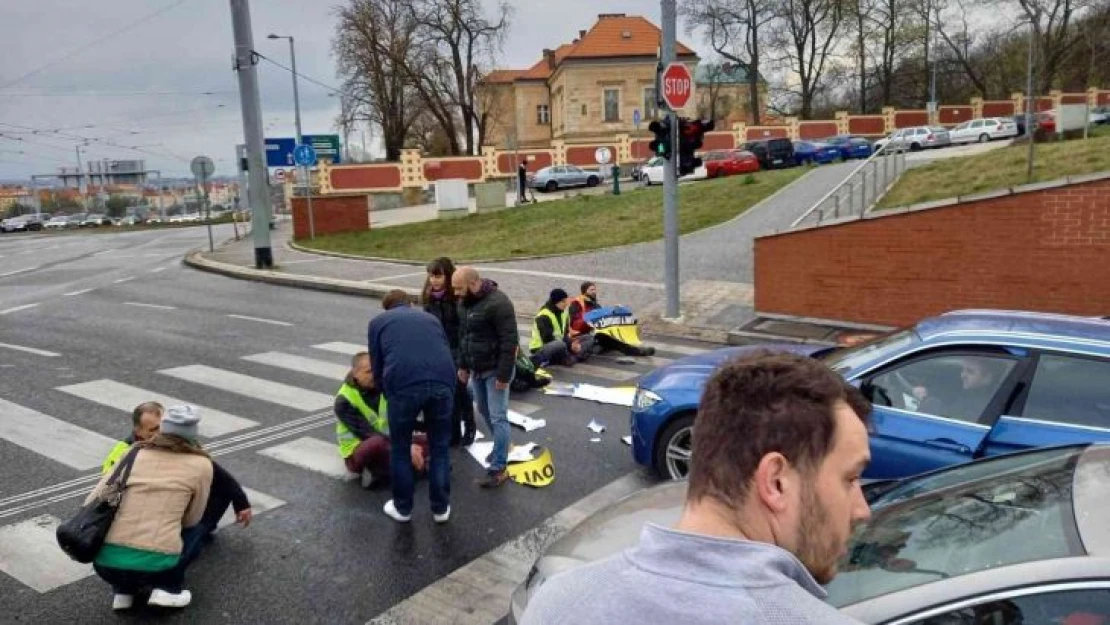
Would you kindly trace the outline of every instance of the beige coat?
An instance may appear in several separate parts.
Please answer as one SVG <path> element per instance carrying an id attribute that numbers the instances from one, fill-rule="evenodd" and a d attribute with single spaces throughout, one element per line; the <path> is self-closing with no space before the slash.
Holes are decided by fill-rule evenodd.
<path id="1" fill-rule="evenodd" d="M 212 481 L 213 469 L 211 460 L 201 455 L 175 453 L 159 449 L 142 449 L 136 457 L 120 507 L 106 538 L 106 543 L 165 554 L 180 554 L 182 550 L 181 532 L 184 527 L 191 527 L 201 520 L 206 506 Z M 88 505 L 101 490 L 111 473 L 104 475 L 85 501 Z"/>

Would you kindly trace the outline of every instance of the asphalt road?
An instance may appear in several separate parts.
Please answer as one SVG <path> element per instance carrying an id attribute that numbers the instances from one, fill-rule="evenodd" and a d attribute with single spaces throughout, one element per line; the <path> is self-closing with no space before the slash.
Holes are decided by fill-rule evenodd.
<path id="1" fill-rule="evenodd" d="M 0 622 L 91 623 L 144 620 L 215 623 L 363 623 L 596 490 L 637 469 L 620 437 L 628 433 L 627 408 L 531 393 L 513 397 L 513 408 L 548 423 L 531 434 L 514 427 L 513 443 L 535 442 L 553 450 L 557 480 L 547 488 L 531 489 L 511 483 L 496 491 L 482 491 L 473 484 L 483 470 L 464 450 L 454 450 L 452 518 L 448 526 L 435 527 L 424 502 L 425 485 L 418 486 L 418 504 L 412 525 L 398 526 L 381 513 L 388 491 L 364 491 L 338 473 L 330 404 L 350 350 L 365 342 L 365 327 L 378 301 L 239 281 L 192 271 L 179 263 L 186 250 L 207 245 L 207 232 L 202 228 L 126 233 L 0 236 L 0 599 Z M 109 587 L 64 557 L 53 543 L 53 527 L 76 509 L 109 443 L 128 434 L 128 409 L 137 399 L 163 396 L 198 404 L 208 416 L 205 444 L 251 493 L 257 515 L 251 528 L 226 527 L 189 572 L 188 582 L 195 603 L 181 613 L 159 613 L 143 607 L 120 617 L 111 612 Z M 559 380 L 623 387 L 661 361 L 712 347 L 688 343 L 662 347 L 656 361 L 623 366 L 611 360 L 556 373 Z M 597 443 L 585 425 L 595 418 L 609 425 Z M 228 226 L 216 229 L 217 242 L 232 235 Z"/>

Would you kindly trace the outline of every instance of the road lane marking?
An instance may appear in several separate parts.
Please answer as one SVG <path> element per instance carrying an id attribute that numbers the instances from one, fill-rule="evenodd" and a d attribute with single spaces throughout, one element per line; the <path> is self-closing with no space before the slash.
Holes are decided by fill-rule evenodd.
<path id="1" fill-rule="evenodd" d="M 33 271 L 39 269 L 39 266 L 34 266 L 21 269 L 11 271 L 3 273 L 0 273 L 0 278 L 7 277 Z"/>
<path id="2" fill-rule="evenodd" d="M 152 304 L 136 302 L 124 302 L 124 305 L 130 306 L 164 310 L 175 310 L 178 308 L 174 306 Z"/>
<path id="3" fill-rule="evenodd" d="M 158 371 L 159 373 L 187 381 L 259 400 L 300 410 L 311 411 L 321 410 L 331 407 L 334 402 L 334 397 L 330 395 L 204 365 L 190 365 Z"/>
<path id="4" fill-rule="evenodd" d="M 282 321 L 257 317 L 234 314 L 227 314 L 228 317 L 242 320 L 253 321 L 273 325 L 289 327 L 293 326 L 294 324 Z"/>
<path id="5" fill-rule="evenodd" d="M 79 470 L 98 468 L 116 441 L 98 433 L 87 430 L 31 409 L 0 398 L 0 438 L 40 455 Z"/>
<path id="6" fill-rule="evenodd" d="M 313 348 L 349 356 L 352 356 L 358 353 L 367 351 L 367 346 L 365 345 L 346 342 L 329 342 L 312 346 Z"/>
<path id="7" fill-rule="evenodd" d="M 64 296 L 77 296 L 85 294 L 91 292 L 95 290 L 94 288 L 89 288 L 81 290 L 65 293 L 64 292 Z"/>
<path id="8" fill-rule="evenodd" d="M 8 349 L 32 354 L 47 357 L 58 357 L 62 355 L 55 352 L 17 345 L 4 343 L 0 343 L 0 348 L 4 348 Z"/>
<path id="9" fill-rule="evenodd" d="M 149 273 L 155 274 L 163 271 L 167 268 L 163 267 L 158 267 L 158 268 L 151 269 Z"/>
<path id="10" fill-rule="evenodd" d="M 130 277 L 126 277 L 118 279 L 113 281 L 114 284 L 119 284 L 123 283 L 128 282 L 135 279 L 134 276 L 128 276 Z"/>
<path id="11" fill-rule="evenodd" d="M 0 528 L 0 571 L 41 594 L 80 580 L 93 574 L 92 564 L 79 564 L 68 557 L 57 545 L 56 532 L 61 520 L 51 515 L 42 515 L 16 524 Z"/>
<path id="12" fill-rule="evenodd" d="M 248 361 L 318 376 L 338 381 L 343 380 L 349 371 L 349 366 L 280 352 L 267 352 L 243 357 L 242 359 Z"/>
<path id="13" fill-rule="evenodd" d="M 27 304 L 10 308 L 4 310 L 0 310 L 0 315 L 6 315 L 12 313 L 37 307 L 40 303 L 30 303 L 32 304 Z"/>
<path id="14" fill-rule="evenodd" d="M 396 279 L 427 275 L 425 271 L 415 272 L 392 275 L 376 278 L 365 280 L 365 282 L 372 283 Z"/>
<path id="15" fill-rule="evenodd" d="M 147 401 L 157 401 L 166 407 L 182 404 L 196 404 L 192 402 L 114 381 L 109 378 L 71 385 L 57 387 L 56 390 L 105 406 L 130 413 L 135 406 Z M 197 406 L 200 410 L 201 418 L 199 429 L 201 436 L 211 438 L 257 426 L 258 422 L 203 406 Z"/>
<path id="16" fill-rule="evenodd" d="M 311 437 L 303 437 L 275 446 L 260 450 L 256 453 L 285 463 L 322 474 L 334 479 L 345 481 L 354 480 L 357 476 L 347 471 L 344 461 L 337 453 L 337 444 L 333 442 L 327 442 Z"/>
<path id="17" fill-rule="evenodd" d="M 115 249 L 107 249 L 109 250 L 105 250 L 92 254 L 92 257 L 100 256 L 103 255 L 108 254 L 115 251 Z"/>

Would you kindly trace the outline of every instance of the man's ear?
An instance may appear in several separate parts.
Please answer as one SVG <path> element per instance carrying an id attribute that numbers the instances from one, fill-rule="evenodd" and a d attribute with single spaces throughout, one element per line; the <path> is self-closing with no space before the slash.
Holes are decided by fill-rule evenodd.
<path id="1" fill-rule="evenodd" d="M 795 475 L 789 462 L 781 453 L 773 452 L 764 455 L 757 466 L 752 482 L 752 489 L 758 496 L 763 505 L 773 512 L 780 513 L 784 512 L 789 504 L 789 498 L 794 488 Z"/>

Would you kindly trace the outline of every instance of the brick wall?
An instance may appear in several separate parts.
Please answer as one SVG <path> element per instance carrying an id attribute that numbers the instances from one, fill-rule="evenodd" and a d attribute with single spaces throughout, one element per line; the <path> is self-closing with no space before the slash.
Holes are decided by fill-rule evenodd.
<path id="1" fill-rule="evenodd" d="M 923 317 L 958 308 L 979 307 L 1039 310 L 1088 315 L 1110 315 L 1110 192 L 1110 179 L 1095 181 L 936 208 L 904 212 L 760 238 L 755 241 L 755 308 L 763 312 L 888 325 L 907 325 Z"/>
<path id="2" fill-rule="evenodd" d="M 313 197 L 313 225 L 317 235 L 364 231 L 370 228 L 368 213 L 370 200 L 368 195 L 334 195 Z M 310 233 L 306 197 L 292 197 L 294 235 L 294 240 L 307 239 Z"/>

